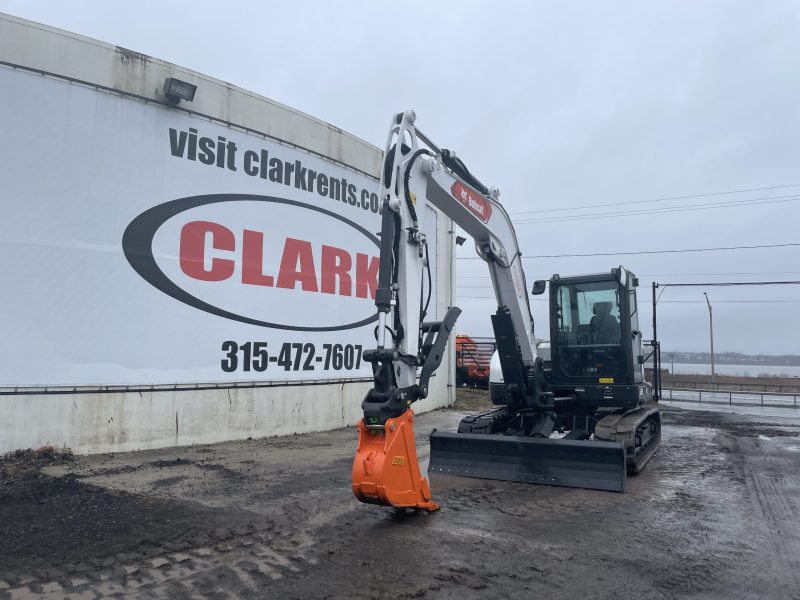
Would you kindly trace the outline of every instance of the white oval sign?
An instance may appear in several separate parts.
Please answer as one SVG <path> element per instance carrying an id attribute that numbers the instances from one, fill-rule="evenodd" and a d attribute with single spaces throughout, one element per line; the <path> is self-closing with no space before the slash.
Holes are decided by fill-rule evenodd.
<path id="1" fill-rule="evenodd" d="M 163 292 L 195 308 L 232 320 L 271 328 L 302 331 L 332 331 L 360 327 L 377 319 L 374 301 L 379 265 L 379 239 L 365 228 L 332 211 L 283 198 L 242 194 L 214 194 L 177 199 L 154 207 L 141 214 L 130 223 L 123 236 L 123 249 L 130 264 L 144 279 Z"/>

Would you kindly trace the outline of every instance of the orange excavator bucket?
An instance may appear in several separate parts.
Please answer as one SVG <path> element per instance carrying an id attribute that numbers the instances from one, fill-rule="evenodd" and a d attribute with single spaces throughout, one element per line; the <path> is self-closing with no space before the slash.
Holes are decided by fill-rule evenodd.
<path id="1" fill-rule="evenodd" d="M 427 480 L 421 474 L 416 449 L 413 430 L 413 411 L 409 409 L 400 416 L 388 419 L 383 428 L 368 428 L 361 419 L 357 425 L 359 433 L 357 452 L 352 468 L 352 486 L 354 494 L 359 501 L 367 503 L 432 511 L 439 509 L 439 505 L 433 501 Z"/>

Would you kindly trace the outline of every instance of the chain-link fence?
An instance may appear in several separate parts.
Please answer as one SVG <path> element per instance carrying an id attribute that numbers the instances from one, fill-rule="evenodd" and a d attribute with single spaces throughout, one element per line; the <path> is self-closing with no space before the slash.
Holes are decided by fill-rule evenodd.
<path id="1" fill-rule="evenodd" d="M 660 342 L 656 341 L 643 341 L 645 380 L 649 382 L 653 387 L 653 398 L 658 401 L 661 397 L 663 372 L 661 366 Z"/>

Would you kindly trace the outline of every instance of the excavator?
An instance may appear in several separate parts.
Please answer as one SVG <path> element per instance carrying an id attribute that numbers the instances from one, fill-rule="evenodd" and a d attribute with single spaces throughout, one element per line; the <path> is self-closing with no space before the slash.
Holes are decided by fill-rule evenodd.
<path id="1" fill-rule="evenodd" d="M 440 365 L 461 310 L 452 305 L 439 321 L 427 320 L 432 286 L 427 239 L 419 214 L 427 202 L 451 219 L 473 239 L 477 255 L 487 263 L 498 308 L 491 318 L 497 348 L 490 365 L 490 396 L 495 409 L 463 417 L 456 432 L 432 431 L 429 473 L 624 492 L 627 475 L 640 473 L 661 444 L 660 416 L 649 385 L 644 381 L 641 333 L 637 323 L 636 276 L 620 266 L 605 273 L 537 280 L 530 293 L 537 295 L 549 288 L 550 332 L 550 359 L 545 363 L 537 353 L 529 297 L 518 241 L 511 219 L 499 200 L 499 191 L 480 182 L 454 152 L 437 147 L 417 126 L 414 111 L 394 114 L 387 137 L 380 186 L 381 220 L 379 273 L 375 301 L 377 309 L 376 348 L 363 352 L 363 359 L 372 365 L 374 383 L 362 402 L 363 417 L 358 424 L 358 447 L 351 472 L 354 497 L 365 503 L 428 511 L 439 508 L 420 469 L 414 438 L 412 404 L 428 395 L 430 378 Z"/>

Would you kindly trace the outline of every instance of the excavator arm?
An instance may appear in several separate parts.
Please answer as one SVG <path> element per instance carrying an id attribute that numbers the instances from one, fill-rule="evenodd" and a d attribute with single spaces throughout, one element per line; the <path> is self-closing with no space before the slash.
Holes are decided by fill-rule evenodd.
<path id="1" fill-rule="evenodd" d="M 492 389 L 493 410 L 464 416 L 455 432 L 432 432 L 430 471 L 454 475 L 624 492 L 626 475 L 640 472 L 658 449 L 661 440 L 660 415 L 641 376 L 641 347 L 636 315 L 635 280 L 621 267 L 605 274 L 550 278 L 551 354 L 547 370 L 536 352 L 531 313 L 519 247 L 511 219 L 498 200 L 499 192 L 482 184 L 452 152 L 438 147 L 416 127 L 413 110 L 393 116 L 386 145 L 380 189 L 382 223 L 379 279 L 375 302 L 378 310 L 377 347 L 362 354 L 373 365 L 374 385 L 362 402 L 364 417 L 358 424 L 359 440 L 352 472 L 353 493 L 363 502 L 428 510 L 438 508 L 420 471 L 413 434 L 413 403 L 427 396 L 430 378 L 439 365 L 461 309 L 451 306 L 440 321 L 428 320 L 431 280 L 426 232 L 420 214 L 428 203 L 461 227 L 474 240 L 476 252 L 488 267 L 498 309 L 491 317 L 503 382 Z M 610 342 L 584 339 L 601 318 L 583 324 L 590 304 L 596 315 L 606 315 L 614 305 L 622 317 Z M 545 290 L 542 280 L 533 293 Z"/>
<path id="2" fill-rule="evenodd" d="M 536 377 L 537 361 L 531 313 L 518 243 L 509 215 L 498 201 L 499 190 L 485 187 L 452 152 L 438 147 L 416 128 L 413 110 L 393 116 L 385 150 L 380 189 L 382 219 L 379 279 L 375 302 L 378 310 L 377 347 L 364 352 L 363 358 L 372 364 L 374 384 L 362 403 L 363 419 L 358 423 L 359 439 L 352 475 L 354 495 L 363 502 L 436 511 L 426 479 L 421 476 L 414 441 L 412 403 L 427 396 L 430 377 L 439 365 L 461 309 L 451 306 L 440 321 L 425 321 L 430 310 L 431 282 L 427 238 L 420 216 L 427 202 L 451 219 L 473 238 L 478 255 L 487 263 L 499 308 L 492 319 L 509 402 L 519 408 L 539 408 L 551 401 L 550 395 L 542 393 Z"/>

